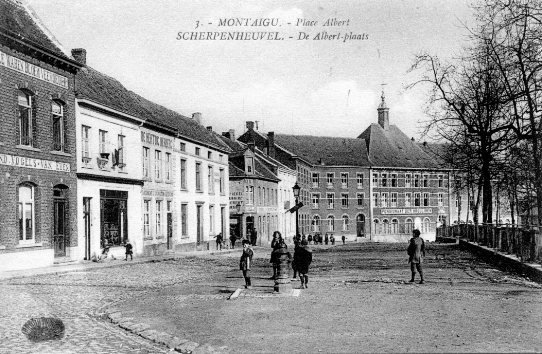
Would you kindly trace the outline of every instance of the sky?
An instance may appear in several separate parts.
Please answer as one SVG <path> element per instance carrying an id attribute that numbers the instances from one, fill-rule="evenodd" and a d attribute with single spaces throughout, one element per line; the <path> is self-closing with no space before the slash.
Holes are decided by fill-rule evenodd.
<path id="1" fill-rule="evenodd" d="M 246 130 L 245 121 L 258 121 L 258 130 L 285 134 L 356 137 L 370 124 L 377 122 L 377 110 L 383 88 L 390 111 L 390 124 L 395 124 L 409 136 L 419 139 L 423 124 L 426 93 L 423 89 L 406 89 L 407 85 L 415 81 L 421 73 L 408 72 L 417 53 L 426 52 L 448 59 L 458 56 L 467 39 L 466 26 L 473 25 L 472 15 L 467 0 L 415 0 L 271 1 L 101 0 L 27 0 L 27 2 L 68 53 L 74 48 L 86 48 L 88 65 L 119 80 L 129 89 L 155 102 L 188 116 L 201 111 L 204 125 L 220 133 L 234 128 L 238 136 Z M 256 31 L 279 32 L 279 41 L 254 41 L 178 40 L 178 33 L 193 31 Z M 277 18 L 277 26 L 219 26 L 220 19 L 238 19 Z M 341 35 L 340 40 L 315 40 L 316 34 L 324 32 Z M 348 25 L 328 27 L 322 25 L 331 17 Z M 351 33 L 365 39 L 344 41 L 345 34 Z M 309 40 L 299 40 L 300 32 L 308 34 Z M 307 21 L 318 21 L 309 27 Z"/>

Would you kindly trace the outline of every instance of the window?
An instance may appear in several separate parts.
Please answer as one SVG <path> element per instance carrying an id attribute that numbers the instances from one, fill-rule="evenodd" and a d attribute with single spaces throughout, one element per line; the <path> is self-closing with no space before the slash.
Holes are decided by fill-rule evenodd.
<path id="1" fill-rule="evenodd" d="M 381 207 L 384 208 L 388 206 L 388 193 L 382 193 L 381 196 Z"/>
<path id="2" fill-rule="evenodd" d="M 107 153 L 107 131 L 101 130 L 99 130 L 99 152 L 100 154 L 105 153 Z"/>
<path id="3" fill-rule="evenodd" d="M 410 188 L 411 186 L 412 181 L 411 178 L 411 174 L 405 174 L 405 186 L 406 188 Z"/>
<path id="4" fill-rule="evenodd" d="M 349 231 L 349 219 L 348 215 L 343 215 L 342 218 L 342 231 Z"/>
<path id="5" fill-rule="evenodd" d="M 429 233 L 430 231 L 430 227 L 431 223 L 429 218 L 425 217 L 422 226 L 422 233 Z"/>
<path id="6" fill-rule="evenodd" d="M 429 193 L 423 193 L 423 206 L 429 206 Z"/>
<path id="7" fill-rule="evenodd" d="M 378 200 L 379 194 L 377 193 L 373 193 L 373 203 L 376 208 L 378 205 Z"/>
<path id="8" fill-rule="evenodd" d="M 185 152 L 186 150 L 186 143 L 181 142 L 180 145 L 180 151 L 181 151 Z"/>
<path id="9" fill-rule="evenodd" d="M 313 193 L 311 198 L 312 200 L 312 208 L 314 209 L 318 209 L 319 207 L 319 201 L 320 195 L 317 193 Z"/>
<path id="10" fill-rule="evenodd" d="M 396 192 L 392 192 L 394 193 L 391 193 L 390 206 L 393 207 L 397 207 L 398 194 Z"/>
<path id="11" fill-rule="evenodd" d="M 358 189 L 362 189 L 363 187 L 363 180 L 364 178 L 363 173 L 357 173 L 357 187 Z"/>
<path id="12" fill-rule="evenodd" d="M 387 219 L 383 219 L 382 222 L 382 232 L 385 234 L 389 234 L 390 232 L 390 227 L 389 220 Z"/>
<path id="13" fill-rule="evenodd" d="M 334 209 L 334 193 L 327 193 L 327 209 Z"/>
<path id="14" fill-rule="evenodd" d="M 51 108 L 53 124 L 53 151 L 65 151 L 65 142 L 64 119 L 64 112 L 63 105 L 56 101 L 51 102 Z"/>
<path id="15" fill-rule="evenodd" d="M 335 219 L 333 215 L 329 215 L 327 219 L 328 219 L 328 231 L 334 231 L 334 225 Z"/>
<path id="16" fill-rule="evenodd" d="M 411 193 L 405 193 L 405 207 L 410 207 L 411 205 Z"/>
<path id="17" fill-rule="evenodd" d="M 220 194 L 224 194 L 225 192 L 225 174 L 224 169 L 220 169 L 219 172 L 219 190 Z"/>
<path id="18" fill-rule="evenodd" d="M 200 162 L 196 162 L 195 167 L 196 190 L 199 191 L 203 190 L 202 189 L 201 172 L 201 164 Z"/>
<path id="19" fill-rule="evenodd" d="M 359 207 L 363 207 L 364 205 L 364 193 L 357 193 L 357 206 Z"/>
<path id="20" fill-rule="evenodd" d="M 210 205 L 209 208 L 209 232 L 210 234 L 214 234 L 215 230 L 214 221 L 215 223 L 214 216 L 214 205 Z"/>
<path id="21" fill-rule="evenodd" d="M 161 236 L 162 234 L 162 202 L 161 200 L 157 200 L 156 203 L 156 211 L 155 209 L 156 215 L 155 223 L 156 227 L 155 234 L 157 236 Z"/>
<path id="22" fill-rule="evenodd" d="M 150 149 L 146 147 L 143 147 L 143 178 L 148 178 L 150 177 L 149 173 L 150 165 L 150 158 L 149 153 L 150 155 Z"/>
<path id="23" fill-rule="evenodd" d="M 423 175 L 423 187 L 425 188 L 429 187 L 429 176 L 427 175 Z"/>
<path id="24" fill-rule="evenodd" d="M 34 187 L 30 185 L 20 185 L 18 191 L 18 208 L 19 230 L 19 239 L 20 243 L 30 243 L 34 240 L 35 234 L 35 217 L 34 213 L 35 209 L 35 204 Z"/>
<path id="25" fill-rule="evenodd" d="M 420 176 L 417 174 L 415 174 L 414 177 L 414 187 L 416 188 L 420 187 Z"/>
<path id="26" fill-rule="evenodd" d="M 381 176 L 381 187 L 387 187 L 387 173 L 382 173 Z"/>
<path id="27" fill-rule="evenodd" d="M 374 219 L 373 222 L 373 229 L 375 234 L 381 233 L 380 224 L 378 219 Z"/>
<path id="28" fill-rule="evenodd" d="M 374 187 L 378 186 L 378 173 L 373 173 L 372 182 Z"/>
<path id="29" fill-rule="evenodd" d="M 420 201 L 421 196 L 420 193 L 415 193 L 414 196 L 414 206 L 420 206 L 421 200 Z"/>
<path id="30" fill-rule="evenodd" d="M 208 192 L 211 194 L 215 193 L 214 192 L 214 173 L 213 166 L 208 166 Z"/>
<path id="31" fill-rule="evenodd" d="M 212 160 L 212 152 L 210 151 L 208 151 L 208 156 L 206 157 L 210 160 Z"/>
<path id="32" fill-rule="evenodd" d="M 30 146 L 34 146 L 33 137 L 33 131 L 35 127 L 33 125 L 33 114 L 35 113 L 32 108 L 33 104 L 33 97 L 25 92 L 19 90 L 18 95 L 19 121 L 19 134 L 20 132 L 19 141 L 20 145 Z"/>
<path id="33" fill-rule="evenodd" d="M 186 204 L 181 204 L 181 236 L 185 237 L 188 236 L 187 229 L 187 220 L 188 216 L 187 213 L 188 205 Z"/>
<path id="34" fill-rule="evenodd" d="M 348 173 L 341 173 L 341 188 L 348 188 Z"/>
<path id="35" fill-rule="evenodd" d="M 412 219 L 411 218 L 407 218 L 405 221 L 405 233 L 407 234 L 411 234 L 414 229 L 414 224 Z"/>
<path id="36" fill-rule="evenodd" d="M 90 128 L 91 127 L 85 126 L 83 124 L 81 132 L 82 138 L 82 145 L 81 149 L 82 153 L 82 162 L 86 164 L 88 164 L 90 161 L 89 140 L 89 134 Z"/>
<path id="37" fill-rule="evenodd" d="M 150 200 L 144 200 L 143 217 L 143 236 L 145 237 L 149 237 L 150 235 Z"/>
<path id="38" fill-rule="evenodd" d="M 201 151 L 199 147 L 195 147 L 195 155 L 200 156 Z"/>
<path id="39" fill-rule="evenodd" d="M 253 205 L 254 203 L 254 187 L 252 186 L 245 186 L 245 190 L 246 204 L 249 205 Z"/>
<path id="40" fill-rule="evenodd" d="M 327 188 L 331 188 L 333 187 L 334 173 L 327 173 L 326 181 L 327 183 Z"/>
<path id="41" fill-rule="evenodd" d="M 125 163 L 126 159 L 125 158 L 125 136 L 122 135 L 118 135 L 118 150 L 116 158 L 117 158 L 117 164 L 119 167 L 119 171 L 124 171 Z"/>
<path id="42" fill-rule="evenodd" d="M 320 217 L 318 215 L 314 215 L 312 221 L 312 226 L 313 232 L 320 232 Z"/>
<path id="43" fill-rule="evenodd" d="M 161 177 L 162 167 L 162 158 L 161 151 L 157 150 L 155 150 L 155 160 L 154 164 L 155 170 L 155 178 L 156 180 L 160 180 L 162 176 Z"/>
<path id="44" fill-rule="evenodd" d="M 457 195 L 456 193 L 455 198 L 455 207 L 458 208 L 460 203 L 461 198 L 458 193 Z"/>
<path id="45" fill-rule="evenodd" d="M 181 189 L 186 190 L 187 188 L 187 170 L 186 165 L 187 167 L 187 162 L 185 159 L 181 159 L 180 162 L 180 185 Z"/>
<path id="46" fill-rule="evenodd" d="M 246 171 L 249 175 L 250 174 L 254 173 L 254 159 L 251 157 L 247 157 L 246 160 Z"/>
<path id="47" fill-rule="evenodd" d="M 318 188 L 319 186 L 319 173 L 312 173 L 312 187 L 314 188 Z"/>
<path id="48" fill-rule="evenodd" d="M 391 174 L 391 187 L 397 187 L 397 174 Z"/>
<path id="49" fill-rule="evenodd" d="M 444 183 L 443 175 L 438 175 L 438 186 L 439 188 L 443 188 L 444 184 L 443 181 Z"/>
<path id="50" fill-rule="evenodd" d="M 166 157 L 165 162 L 165 177 L 166 181 L 171 181 L 172 166 L 171 165 L 171 153 L 166 153 L 165 156 Z"/>
<path id="51" fill-rule="evenodd" d="M 438 201 L 438 206 L 443 206 L 443 193 L 438 193 L 438 197 L 437 195 Z"/>
<path id="52" fill-rule="evenodd" d="M 219 161 L 222 162 L 223 162 L 223 155 L 221 154 L 219 154 Z"/>
<path id="53" fill-rule="evenodd" d="M 348 193 L 341 193 L 341 204 L 342 208 L 348 208 L 349 204 L 349 197 Z"/>
<path id="54" fill-rule="evenodd" d="M 398 220 L 396 219 L 392 219 L 391 224 L 391 233 L 393 234 L 397 234 L 399 233 Z"/>

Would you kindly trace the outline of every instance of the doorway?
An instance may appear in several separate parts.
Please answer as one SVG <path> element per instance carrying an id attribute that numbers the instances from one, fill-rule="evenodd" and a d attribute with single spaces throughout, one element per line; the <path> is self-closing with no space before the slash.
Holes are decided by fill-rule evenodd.
<path id="1" fill-rule="evenodd" d="M 356 218 L 356 223 L 357 237 L 365 237 L 366 233 L 365 232 L 365 217 L 363 214 L 359 214 Z"/>
<path id="2" fill-rule="evenodd" d="M 85 246 L 85 253 L 84 260 L 90 260 L 91 256 L 91 222 L 90 207 L 90 203 L 91 197 L 83 197 L 83 214 L 84 224 Z"/>
<path id="3" fill-rule="evenodd" d="M 68 239 L 66 230 L 67 204 L 67 200 L 66 195 L 67 187 L 63 186 L 57 186 L 53 188 L 53 230 L 54 252 L 55 257 L 66 257 L 66 246 Z"/>
<path id="4" fill-rule="evenodd" d="M 128 238 L 127 209 L 127 204 L 128 192 L 124 191 L 104 190 L 100 190 L 101 218 L 101 248 L 105 248 L 115 246 L 121 246 L 125 244 Z"/>
<path id="5" fill-rule="evenodd" d="M 173 245 L 173 239 L 172 241 L 173 234 L 173 230 L 172 209 L 172 202 L 167 200 L 166 205 L 166 209 L 167 215 L 166 213 L 167 221 L 167 248 L 168 250 L 172 249 Z"/>
<path id="6" fill-rule="evenodd" d="M 200 246 L 203 240 L 202 219 L 202 205 L 197 205 L 197 246 Z"/>

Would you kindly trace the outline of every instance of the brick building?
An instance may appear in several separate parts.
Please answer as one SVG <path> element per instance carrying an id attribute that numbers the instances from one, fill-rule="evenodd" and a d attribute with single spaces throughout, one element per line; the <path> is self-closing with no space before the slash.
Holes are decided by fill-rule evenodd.
<path id="1" fill-rule="evenodd" d="M 245 141 L 254 141 L 256 145 L 267 151 L 274 151 L 277 160 L 297 170 L 298 183 L 302 186 L 304 208 L 303 233 L 338 233 L 352 240 L 361 239 L 376 241 L 406 241 L 414 228 L 419 229 L 426 240 L 435 240 L 435 227 L 450 219 L 450 169 L 443 168 L 436 159 L 424 151 L 420 144 L 409 138 L 394 125 L 389 125 L 389 111 L 383 94 L 381 103 L 378 108 L 378 124 L 373 123 L 356 138 L 340 138 L 275 134 L 271 132 L 267 136 L 255 130 L 252 122 L 247 122 L 247 132 L 239 138 Z"/>
<path id="2" fill-rule="evenodd" d="M 76 193 L 75 160 L 74 77 L 80 65 L 67 55 L 29 8 L 14 0 L 0 0 L 0 223 L 0 270 L 20 269 L 50 265 L 70 258 L 78 243 L 76 235 Z"/>

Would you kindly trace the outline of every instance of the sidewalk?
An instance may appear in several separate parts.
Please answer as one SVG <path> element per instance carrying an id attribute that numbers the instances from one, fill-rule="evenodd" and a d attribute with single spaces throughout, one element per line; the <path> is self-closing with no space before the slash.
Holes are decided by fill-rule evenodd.
<path id="1" fill-rule="evenodd" d="M 234 249 L 224 249 L 220 251 L 216 250 L 193 251 L 185 252 L 177 252 L 165 255 L 156 256 L 136 257 L 132 260 L 126 261 L 122 258 L 112 259 L 108 259 L 99 262 L 87 261 L 79 261 L 55 264 L 51 266 L 47 267 L 7 271 L 0 271 L 0 281 L 9 279 L 29 277 L 39 275 L 67 273 L 68 272 L 78 272 L 104 268 L 118 267 L 135 264 L 159 262 L 173 260 L 185 257 L 209 255 L 229 253 L 240 252 L 243 248 L 236 248 Z"/>

